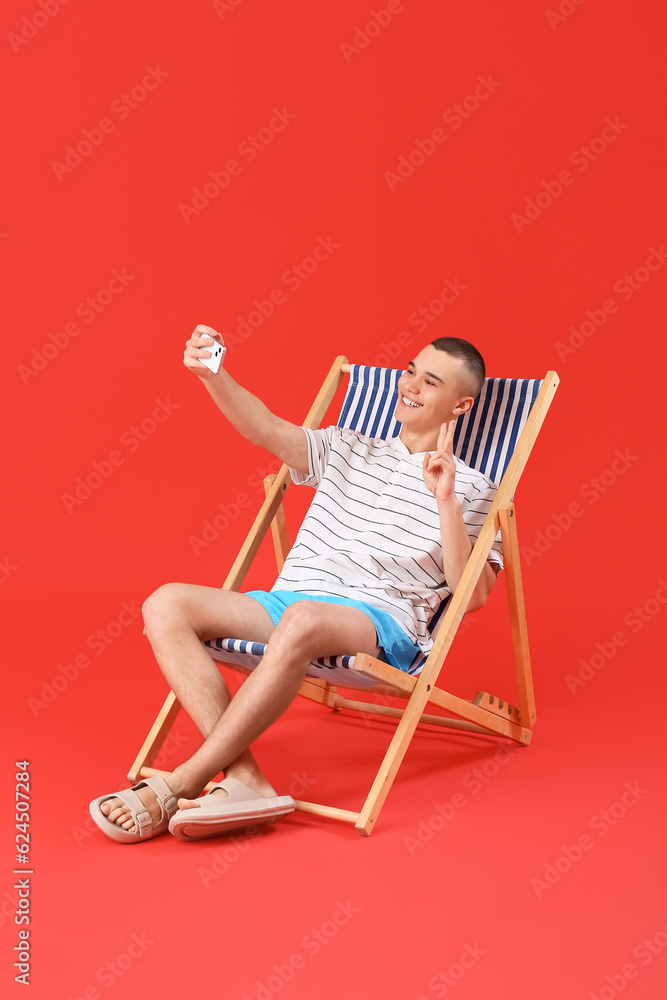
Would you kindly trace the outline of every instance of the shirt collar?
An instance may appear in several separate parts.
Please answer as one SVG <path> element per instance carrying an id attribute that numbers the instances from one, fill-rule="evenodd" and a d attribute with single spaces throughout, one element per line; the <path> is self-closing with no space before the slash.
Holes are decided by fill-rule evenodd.
<path id="1" fill-rule="evenodd" d="M 422 465 L 426 451 L 410 453 L 407 448 L 398 435 L 396 437 L 392 438 L 390 443 L 400 459 L 415 464 Z"/>
<path id="2" fill-rule="evenodd" d="M 418 452 L 414 453 L 410 453 L 398 435 L 388 442 L 396 453 L 399 458 L 412 464 L 422 465 L 427 451 Z M 454 454 L 454 461 L 457 466 L 466 464 L 458 456 Z M 430 449 L 427 453 L 432 454 L 435 449 Z"/>

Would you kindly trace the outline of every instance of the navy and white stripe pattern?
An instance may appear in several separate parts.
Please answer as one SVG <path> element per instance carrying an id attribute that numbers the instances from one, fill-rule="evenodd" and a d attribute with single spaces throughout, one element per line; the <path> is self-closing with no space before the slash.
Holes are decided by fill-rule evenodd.
<path id="1" fill-rule="evenodd" d="M 488 378 L 471 410 L 459 418 L 454 434 L 454 455 L 471 470 L 477 470 L 490 486 L 500 482 L 541 385 L 541 380 Z M 397 382 L 403 371 L 353 365 L 347 390 L 337 427 L 357 431 L 357 437 L 385 440 L 403 461 L 409 454 L 400 441 L 394 442 L 400 432 L 401 425 L 394 416 L 398 395 Z M 348 669 L 354 662 L 354 656 L 337 656 L 315 661 L 308 668 L 307 675 L 360 688 L 375 686 L 375 681 Z M 225 662 L 236 660 L 246 666 L 255 667 L 267 646 L 238 639 L 219 639 L 203 643 L 212 656 Z M 432 605 L 426 600 L 422 605 L 425 619 L 412 623 L 418 628 L 424 624 L 426 643 L 420 643 L 422 651 L 410 668 L 409 673 L 415 675 L 421 671 L 430 645 L 438 630 L 450 594 L 446 585 L 434 588 L 433 595 L 441 603 L 431 618 Z M 327 517 L 327 503 L 329 513 L 336 513 L 336 499 L 348 473 L 340 462 L 326 497 L 319 487 L 311 508 L 321 499 L 320 520 L 328 521 L 327 536 L 333 547 L 328 553 L 325 546 L 325 559 L 340 548 L 342 525 L 337 526 Z M 427 566 L 425 578 L 413 565 L 410 570 L 417 578 L 412 586 L 397 590 L 400 601 L 414 599 L 416 589 L 437 577 L 433 565 Z M 312 546 L 312 535 L 300 531 L 291 553 L 300 553 L 307 558 L 317 554 L 317 546 Z M 466 523 L 473 542 L 484 519 L 484 501 L 473 512 L 473 524 Z M 371 557 L 375 573 L 384 558 L 394 562 L 395 556 L 380 542 L 379 559 Z M 386 525 L 376 515 L 364 529 L 377 536 Z M 311 473 L 318 466 L 312 433 L 308 431 Z M 411 484 L 403 482 L 402 514 L 407 502 L 410 506 L 416 498 L 408 499 Z M 318 589 L 292 585 L 286 580 L 282 588 L 317 593 Z M 368 590 L 357 582 L 354 596 L 368 600 Z M 388 455 L 379 450 L 373 455 L 376 465 L 385 463 Z M 490 558 L 502 563 L 500 545 L 496 542 Z M 312 476 L 301 478 L 293 473 L 294 482 L 309 482 L 318 487 Z M 367 491 L 366 502 L 373 493 L 362 479 L 359 493 L 363 497 L 364 485 Z M 417 517 L 422 534 L 424 511 L 423 505 Z M 406 522 L 402 529 L 415 532 L 415 525 Z M 409 479 L 411 460 L 402 463 Z M 492 490 L 484 498 L 487 510 L 493 495 Z M 363 522 L 362 518 L 348 522 L 347 529 Z M 336 571 L 336 554 L 327 572 Z M 326 593 L 337 593 L 328 583 Z M 273 589 L 280 589 L 281 574 Z M 366 565 L 357 567 L 365 573 L 370 567 Z M 330 454 L 331 435 L 327 452 L 327 459 Z M 481 490 L 479 481 L 472 487 Z M 283 572 L 291 569 L 286 562 Z M 383 607 L 381 594 L 378 607 Z M 376 513 L 383 513 L 381 504 Z M 391 612 L 397 617 L 395 606 Z"/>
<path id="2" fill-rule="evenodd" d="M 214 657 L 229 663 L 230 656 L 236 654 L 235 662 L 248 665 L 250 660 L 254 660 L 253 667 L 260 661 L 267 648 L 266 644 L 231 638 L 220 638 L 213 640 L 206 640 L 203 644 L 211 650 Z M 355 662 L 355 655 L 345 655 L 319 658 L 313 661 L 311 666 L 317 668 L 317 672 L 311 676 L 322 676 L 333 670 L 348 670 Z M 420 654 L 406 672 L 410 674 L 418 674 L 426 660 L 426 655 Z M 220 657 L 215 656 L 216 652 L 226 654 Z"/>
<path id="3" fill-rule="evenodd" d="M 486 475 L 493 482 L 499 484 L 542 384 L 543 380 L 488 378 L 472 408 L 457 421 L 454 437 L 453 451 L 462 461 Z"/>
<path id="4" fill-rule="evenodd" d="M 355 661 L 355 655 L 343 655 L 332 657 L 326 657 L 313 661 L 306 670 L 306 676 L 323 679 L 333 684 L 340 683 L 359 689 L 371 689 L 377 686 L 376 680 L 356 672 L 351 669 Z M 236 664 L 253 670 L 261 661 L 266 648 L 266 644 L 230 638 L 203 641 L 203 645 L 212 658 L 225 664 Z M 419 671 L 425 659 L 420 656 L 419 661 Z M 414 672 L 412 666 L 410 672 Z"/>
<path id="5" fill-rule="evenodd" d="M 398 399 L 398 380 L 403 371 L 356 365 L 352 365 L 349 377 L 349 385 L 338 421 L 337 426 L 354 430 L 368 437 L 393 438 L 399 434 L 402 424 L 394 418 L 394 413 Z"/>
<path id="6" fill-rule="evenodd" d="M 500 482 L 542 383 L 540 379 L 487 378 L 470 411 L 458 418 L 455 430 L 453 448 L 454 454 L 468 466 L 480 472 L 496 484 Z M 400 433 L 401 424 L 394 417 L 398 396 L 398 380 L 403 370 L 383 369 L 369 366 L 351 365 L 350 381 L 337 426 L 353 429 L 370 437 L 392 438 Z"/>
<path id="7" fill-rule="evenodd" d="M 428 652 L 432 644 L 427 625 L 449 590 L 444 574 L 440 522 L 436 500 L 423 481 L 423 453 L 410 453 L 398 436 L 387 440 L 365 437 L 356 431 L 332 426 L 318 430 L 304 429 L 308 441 L 309 475 L 291 471 L 293 482 L 315 486 L 317 491 L 281 572 L 272 589 L 358 599 L 392 616 L 422 652 Z M 497 490 L 489 480 L 457 459 L 455 490 L 468 533 L 474 544 Z M 502 551 L 499 543 L 489 555 L 502 567 Z"/>
<path id="8" fill-rule="evenodd" d="M 214 640 L 208 640 L 203 643 L 211 648 L 223 651 L 235 652 L 260 657 L 264 655 L 266 648 L 266 644 L 259 642 L 254 642 L 232 638 L 222 638 Z M 321 658 L 313 662 L 325 667 L 349 667 L 349 663 L 355 659 L 353 655 L 340 655 L 338 656 Z"/>

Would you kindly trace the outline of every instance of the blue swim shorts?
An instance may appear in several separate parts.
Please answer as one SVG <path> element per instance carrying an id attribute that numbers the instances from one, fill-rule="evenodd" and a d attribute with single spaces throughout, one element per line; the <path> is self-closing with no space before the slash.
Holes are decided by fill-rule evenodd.
<path id="1" fill-rule="evenodd" d="M 366 614 L 371 620 L 376 630 L 378 644 L 381 649 L 381 655 L 377 658 L 382 659 L 406 673 L 420 651 L 419 647 L 411 641 L 407 634 L 393 617 L 387 613 L 363 602 L 342 597 L 323 595 L 314 595 L 285 591 L 265 591 L 257 590 L 245 593 L 261 604 L 268 613 L 276 627 L 287 606 L 298 601 L 318 601 L 342 604 L 357 608 Z M 332 651 L 332 655 L 355 653 L 353 650 L 342 649 L 337 651 Z"/>

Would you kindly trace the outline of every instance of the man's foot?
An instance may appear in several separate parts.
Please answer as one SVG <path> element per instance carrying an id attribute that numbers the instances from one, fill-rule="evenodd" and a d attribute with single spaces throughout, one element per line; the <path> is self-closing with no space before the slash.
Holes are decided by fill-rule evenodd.
<path id="1" fill-rule="evenodd" d="M 135 824 L 131 809 L 118 797 L 106 799 L 99 807 L 101 813 L 109 820 L 128 832 L 136 833 Z M 157 823 L 160 818 L 160 808 L 158 804 L 156 793 L 147 785 L 137 790 L 136 794 L 148 812 L 152 822 Z"/>
<path id="2" fill-rule="evenodd" d="M 234 777 L 243 782 L 246 787 L 255 791 L 258 797 L 273 798 L 278 794 L 260 771 L 251 775 L 246 772 L 241 773 L 235 769 L 232 773 L 231 769 L 225 772 L 225 778 Z M 178 810 L 201 806 L 202 797 L 192 799 L 185 797 L 178 797 Z M 219 784 L 208 794 L 219 797 L 223 800 L 229 797 L 229 792 L 224 788 L 223 784 Z"/>
<path id="3" fill-rule="evenodd" d="M 272 823 L 295 809 L 297 805 L 290 796 L 277 796 L 271 788 L 271 794 L 263 794 L 236 778 L 227 777 L 207 794 L 195 800 L 184 798 L 179 799 L 179 805 L 183 804 L 169 821 L 169 831 L 180 839 L 188 841 L 201 839 L 232 831 L 238 828 Z"/>
<path id="4" fill-rule="evenodd" d="M 155 775 L 115 795 L 106 795 L 92 801 L 89 808 L 92 818 L 106 835 L 120 842 L 134 843 L 149 839 L 167 831 L 169 820 L 177 810 L 176 796 L 161 776 Z"/>

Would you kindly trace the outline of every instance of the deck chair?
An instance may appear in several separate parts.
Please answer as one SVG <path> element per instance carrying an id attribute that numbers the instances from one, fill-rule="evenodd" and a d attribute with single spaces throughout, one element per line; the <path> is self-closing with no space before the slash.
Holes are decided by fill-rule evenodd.
<path id="1" fill-rule="evenodd" d="M 433 645 L 428 656 L 419 656 L 406 673 L 366 654 L 353 653 L 317 660 L 309 665 L 299 694 L 329 708 L 393 717 L 400 719 L 366 800 L 359 812 L 296 799 L 298 810 L 353 823 L 361 835 L 370 835 L 417 726 L 421 723 L 509 739 L 521 745 L 528 745 L 536 718 L 513 495 L 559 383 L 558 374 L 549 370 L 543 380 L 488 378 L 470 411 L 459 417 L 454 438 L 454 453 L 468 465 L 487 475 L 499 487 L 456 591 L 442 605 L 430 623 Z M 495 695 L 479 691 L 468 701 L 435 685 L 488 555 L 499 531 L 502 539 L 519 704 L 515 706 Z M 350 377 L 338 424 L 372 437 L 396 437 L 401 427 L 393 417 L 401 371 L 349 364 L 341 355 L 335 361 L 303 425 L 318 428 L 346 374 Z M 279 572 L 290 549 L 282 500 L 291 481 L 287 465 L 265 480 L 266 497 L 222 589 L 239 590 L 262 540 L 271 528 Z M 181 707 L 171 691 L 127 776 L 134 783 L 153 774 L 168 776 L 169 772 L 151 767 Z M 266 646 L 236 637 L 223 637 L 203 643 L 211 658 L 247 673 L 260 661 Z M 339 693 L 339 687 L 374 693 L 375 702 L 345 697 Z M 401 709 L 387 703 L 388 698 L 407 700 Z M 428 705 L 438 708 L 439 714 L 424 712 Z"/>

